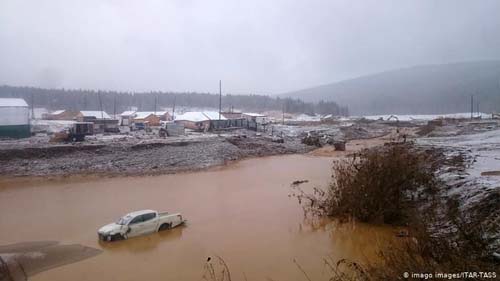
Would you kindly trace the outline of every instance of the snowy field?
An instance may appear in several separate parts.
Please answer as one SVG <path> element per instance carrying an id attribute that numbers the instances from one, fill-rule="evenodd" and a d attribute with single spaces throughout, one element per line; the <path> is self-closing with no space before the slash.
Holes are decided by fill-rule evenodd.
<path id="1" fill-rule="evenodd" d="M 491 131 L 474 134 L 446 137 L 421 138 L 416 141 L 422 145 L 428 145 L 445 149 L 445 155 L 450 158 L 459 156 L 463 156 L 466 164 L 463 170 L 450 169 L 443 172 L 440 177 L 444 180 L 450 188 L 443 193 L 443 197 L 454 197 L 458 199 L 460 203 L 460 208 L 467 213 L 467 211 L 479 206 L 498 204 L 495 195 L 500 193 L 500 129 Z M 498 252 L 500 251 L 500 230 L 498 226 L 500 219 L 498 215 L 498 206 L 492 213 L 484 214 L 490 222 L 489 225 L 497 225 L 492 232 L 485 234 L 493 239 L 492 249 Z"/>
<path id="2" fill-rule="evenodd" d="M 361 116 L 357 118 L 363 117 L 370 120 L 378 120 L 382 118 L 384 120 L 388 120 L 392 116 L 397 117 L 399 121 L 426 121 L 443 118 L 455 118 L 459 119 L 464 118 L 470 118 L 472 113 L 468 112 L 469 113 L 463 113 L 443 114 L 439 114 L 417 115 L 419 114 L 411 115 L 401 115 L 397 114 L 391 115 L 381 115 Z M 483 113 L 474 113 L 474 117 L 480 117 L 483 119 L 489 119 L 493 116 L 491 114 Z"/>

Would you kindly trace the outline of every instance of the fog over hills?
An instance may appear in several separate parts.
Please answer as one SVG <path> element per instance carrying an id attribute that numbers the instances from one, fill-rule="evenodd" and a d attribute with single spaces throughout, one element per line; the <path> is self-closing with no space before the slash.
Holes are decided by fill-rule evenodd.
<path id="1" fill-rule="evenodd" d="M 283 94 L 285 96 L 300 98 L 308 101 L 331 100 L 348 107 L 351 115 L 370 114 L 388 114 L 393 113 L 402 114 L 406 113 L 415 114 L 449 113 L 470 111 L 470 96 L 474 95 L 474 106 L 476 110 L 478 101 L 480 112 L 500 112 L 500 61 L 476 61 L 437 65 L 424 65 L 388 71 L 311 88 Z"/>

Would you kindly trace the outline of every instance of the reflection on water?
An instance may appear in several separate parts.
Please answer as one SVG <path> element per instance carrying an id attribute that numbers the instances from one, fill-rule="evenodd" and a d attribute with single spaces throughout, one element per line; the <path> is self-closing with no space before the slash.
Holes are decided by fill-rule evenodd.
<path id="1" fill-rule="evenodd" d="M 332 158 L 296 155 L 254 159 L 238 162 L 226 167 L 203 172 L 158 176 L 118 178 L 85 181 L 68 179 L 58 182 L 3 183 L 0 194 L 0 244 L 46 239 L 76 243 L 103 250 L 102 254 L 90 259 L 37 274 L 33 280 L 200 280 L 207 256 L 222 256 L 232 271 L 233 280 L 243 280 L 243 272 L 248 280 L 304 280 L 304 276 L 292 261 L 297 260 L 313 279 L 323 280 L 325 272 L 322 260 L 327 254 L 337 258 L 360 258 L 372 256 L 375 248 L 382 238 L 394 236 L 390 229 L 359 224 L 340 225 L 327 220 L 315 225 L 305 220 L 302 209 L 294 198 L 290 198 L 290 183 L 296 180 L 309 180 L 302 187 L 306 189 L 316 186 L 324 186 L 330 179 Z M 98 228 L 131 211 L 141 209 L 155 209 L 160 211 L 181 212 L 188 221 L 187 226 L 163 232 L 104 245 L 98 241 L 96 234 Z"/>

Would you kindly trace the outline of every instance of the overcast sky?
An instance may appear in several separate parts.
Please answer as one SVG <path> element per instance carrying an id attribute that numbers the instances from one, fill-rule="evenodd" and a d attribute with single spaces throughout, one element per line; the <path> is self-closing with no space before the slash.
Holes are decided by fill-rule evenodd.
<path id="1" fill-rule="evenodd" d="M 0 84 L 29 86 L 147 91 L 152 90 L 218 92 L 218 79 L 223 79 L 224 92 L 273 94 L 300 89 L 400 67 L 471 60 L 500 59 L 500 1 L 474 0 L 470 1 L 446 0 L 435 1 L 413 0 L 375 1 L 253 0 L 246 1 L 194 0 L 79 0 L 0 0 Z"/>

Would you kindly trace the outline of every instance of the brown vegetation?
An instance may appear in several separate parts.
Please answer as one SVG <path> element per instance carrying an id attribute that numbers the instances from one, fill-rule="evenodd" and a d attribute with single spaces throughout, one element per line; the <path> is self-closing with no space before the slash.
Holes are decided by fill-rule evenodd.
<path id="1" fill-rule="evenodd" d="M 418 194 L 435 194 L 437 180 L 435 173 L 438 167 L 436 163 L 438 159 L 435 153 L 415 149 L 413 145 L 407 143 L 403 144 L 393 144 L 371 149 L 366 149 L 355 154 L 350 158 L 337 161 L 333 167 L 332 181 L 326 191 L 322 189 L 315 189 L 313 195 L 300 191 L 296 195 L 307 211 L 317 215 L 322 215 L 340 217 L 351 217 L 364 222 L 382 221 L 386 223 L 396 223 L 403 222 L 407 216 L 407 205 L 412 204 Z"/>

